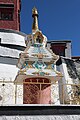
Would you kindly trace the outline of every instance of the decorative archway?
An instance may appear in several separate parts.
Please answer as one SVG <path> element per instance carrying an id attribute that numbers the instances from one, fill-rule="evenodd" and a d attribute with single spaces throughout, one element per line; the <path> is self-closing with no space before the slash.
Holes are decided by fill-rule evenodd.
<path id="1" fill-rule="evenodd" d="M 35 77 L 37 78 L 28 78 L 24 80 L 23 85 L 23 104 L 50 104 L 51 102 L 51 81 L 50 83 L 49 79 L 45 78 L 41 78 Z"/>

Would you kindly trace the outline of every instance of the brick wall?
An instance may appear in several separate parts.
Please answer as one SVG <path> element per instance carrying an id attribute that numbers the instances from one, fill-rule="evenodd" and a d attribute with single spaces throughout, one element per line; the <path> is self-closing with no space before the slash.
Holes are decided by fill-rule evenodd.
<path id="1" fill-rule="evenodd" d="M 0 0 L 0 3 L 14 3 L 16 1 L 14 0 Z"/>
<path id="2" fill-rule="evenodd" d="M 20 28 L 20 17 L 18 13 L 20 10 L 20 0 L 0 0 L 0 4 L 14 4 L 14 9 L 13 16 L 13 20 L 0 20 L 0 28 L 5 29 L 9 29 L 18 30 L 19 32 Z M 5 8 L 6 11 L 8 8 Z M 2 7 L 0 10 L 1 12 Z"/>

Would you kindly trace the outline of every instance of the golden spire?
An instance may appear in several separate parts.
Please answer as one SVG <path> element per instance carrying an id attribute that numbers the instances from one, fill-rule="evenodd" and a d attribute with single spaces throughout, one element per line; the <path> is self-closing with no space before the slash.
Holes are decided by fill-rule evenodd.
<path id="1" fill-rule="evenodd" d="M 38 12 L 36 8 L 34 7 L 32 10 L 33 23 L 32 26 L 32 31 L 34 31 L 38 30 Z"/>

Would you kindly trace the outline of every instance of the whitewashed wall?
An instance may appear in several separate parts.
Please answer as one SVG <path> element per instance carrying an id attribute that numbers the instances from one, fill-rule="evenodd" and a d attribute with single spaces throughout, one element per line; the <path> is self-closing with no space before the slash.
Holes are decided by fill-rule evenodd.
<path id="1" fill-rule="evenodd" d="M 1 29 L 0 32 L 0 37 L 1 41 L 0 52 L 0 77 L 1 81 L 4 77 L 4 79 L 9 81 L 10 80 L 14 80 L 17 74 L 18 70 L 17 66 L 16 68 L 17 61 L 18 59 L 16 58 L 19 58 L 19 55 L 22 51 L 18 49 L 17 48 L 17 44 L 19 46 L 23 46 L 23 47 L 27 46 L 25 44 L 24 38 L 25 36 L 18 32 L 18 34 L 16 31 L 14 32 L 10 30 L 5 30 L 1 32 Z M 9 45 L 14 45 L 15 45 L 16 46 L 16 50 L 14 47 L 14 46 L 13 46 L 13 48 L 8 47 Z M 7 43 L 7 46 L 6 45 Z"/>
<path id="2" fill-rule="evenodd" d="M 26 116 L 2 116 L 1 115 L 0 120 L 80 120 L 80 115 L 39 115 L 41 116 L 37 115 L 36 116 L 32 115 L 34 116 L 28 115 Z"/>
<path id="3" fill-rule="evenodd" d="M 20 92 L 24 90 L 22 90 L 20 89 L 24 87 L 20 86 L 17 86 L 17 93 L 15 92 L 16 88 L 16 87 L 13 82 L 14 82 L 14 81 L 19 69 L 16 66 L 18 61 L 19 55 L 22 51 L 16 47 L 18 46 L 22 47 L 22 48 L 26 46 L 25 44 L 25 40 L 24 39 L 25 35 L 23 33 L 10 30 L 2 30 L 2 32 L 0 28 L 0 40 L 1 38 L 0 43 L 1 41 L 0 48 L 0 105 L 4 105 L 13 104 L 18 103 L 16 104 L 21 104 L 23 103 L 23 99 L 20 97 L 24 97 L 22 95 L 24 94 Z M 14 46 L 10 48 L 9 44 L 10 45 L 15 45 L 16 49 L 15 50 Z M 18 96 L 18 100 L 17 98 Z"/>
<path id="4" fill-rule="evenodd" d="M 67 58 L 63 58 L 62 56 L 61 60 L 61 64 L 57 67 L 59 71 L 63 74 L 63 77 L 61 81 L 59 81 L 59 94 L 61 103 L 64 103 L 65 100 L 65 102 L 67 105 L 69 100 L 73 100 L 71 103 L 72 104 L 80 104 L 80 103 L 76 102 L 76 103 L 73 101 L 77 98 L 76 97 L 78 98 L 77 94 L 79 94 L 80 92 L 79 87 L 80 89 L 80 86 L 77 85 L 80 83 L 80 79 L 79 81 L 80 77 L 80 73 L 79 75 L 80 69 L 80 60 L 75 61 L 71 59 Z M 62 98 L 64 97 L 64 101 Z M 64 84 L 64 88 L 63 87 Z M 64 89 L 64 91 L 62 90 Z M 68 85 L 65 85 L 66 84 Z M 74 97 L 74 100 L 73 99 Z"/>
<path id="5" fill-rule="evenodd" d="M 14 34 L 13 32 L 9 30 L 9 31 L 4 32 L 0 32 L 1 43 L 4 44 L 9 44 L 13 45 L 11 44 L 15 45 L 26 46 L 25 44 L 24 37 L 26 37 L 22 35 L 15 32 Z"/>

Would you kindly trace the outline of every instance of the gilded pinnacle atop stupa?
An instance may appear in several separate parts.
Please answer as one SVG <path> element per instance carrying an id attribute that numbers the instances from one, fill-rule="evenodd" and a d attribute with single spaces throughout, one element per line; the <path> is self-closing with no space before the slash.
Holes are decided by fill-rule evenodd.
<path id="1" fill-rule="evenodd" d="M 36 8 L 34 7 L 32 10 L 32 15 L 33 19 L 32 30 L 34 33 L 37 29 L 38 31 L 38 12 Z"/>

